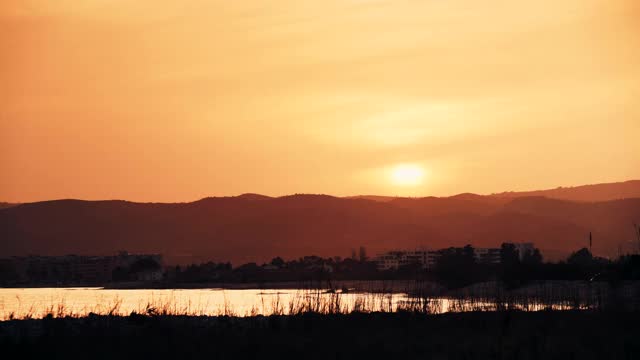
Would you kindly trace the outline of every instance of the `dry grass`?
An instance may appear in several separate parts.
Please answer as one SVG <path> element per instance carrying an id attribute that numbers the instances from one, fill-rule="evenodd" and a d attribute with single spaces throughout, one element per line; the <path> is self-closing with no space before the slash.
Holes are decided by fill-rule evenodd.
<path id="1" fill-rule="evenodd" d="M 618 300 L 622 299 L 623 310 L 638 310 L 638 283 L 623 288 L 619 291 L 630 296 L 623 298 L 611 294 L 612 290 L 601 284 L 563 283 L 556 284 L 540 283 L 525 288 L 509 291 L 494 284 L 485 284 L 442 294 L 416 291 L 410 296 L 400 293 L 387 292 L 369 293 L 354 293 L 328 292 L 324 290 L 299 290 L 292 296 L 283 297 L 278 294 L 267 296 L 262 292 L 259 300 L 248 309 L 236 308 L 225 292 L 222 303 L 217 305 L 199 301 L 193 302 L 190 297 L 185 304 L 172 296 L 168 297 L 151 298 L 135 307 L 123 306 L 123 299 L 117 297 L 106 302 L 97 301 L 95 305 L 80 308 L 66 303 L 63 299 L 44 307 L 33 304 L 25 304 L 18 298 L 18 309 L 6 313 L 4 303 L 0 303 L 0 320 L 27 319 L 50 317 L 56 318 L 73 317 L 82 317 L 91 314 L 118 316 L 137 314 L 148 316 L 180 315 L 197 316 L 222 316 L 297 315 L 309 313 L 322 314 L 380 313 L 407 312 L 421 314 L 438 314 L 446 312 L 475 312 L 515 310 L 524 311 L 555 310 L 599 310 L 612 308 L 612 299 Z"/>

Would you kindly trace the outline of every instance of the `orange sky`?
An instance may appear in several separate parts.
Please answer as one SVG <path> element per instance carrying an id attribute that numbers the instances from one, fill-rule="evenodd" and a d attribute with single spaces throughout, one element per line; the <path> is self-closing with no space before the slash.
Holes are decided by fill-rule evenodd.
<path id="1" fill-rule="evenodd" d="M 271 195 L 302 193 L 409 195 L 413 196 L 532 189 L 640 178 L 640 3 L 636 0 L 539 0 L 535 1 L 463 0 L 302 1 L 154 0 L 8 0 L 0 5 L 0 201 L 20 202 L 59 198 L 107 199 L 118 198 L 140 201 L 189 201 L 203 197 L 256 192 Z"/>

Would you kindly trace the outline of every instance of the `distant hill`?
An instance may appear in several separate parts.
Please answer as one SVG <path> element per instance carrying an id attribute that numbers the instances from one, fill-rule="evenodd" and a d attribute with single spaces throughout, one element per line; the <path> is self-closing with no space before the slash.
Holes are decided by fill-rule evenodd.
<path id="1" fill-rule="evenodd" d="M 344 198 L 351 199 L 361 199 L 375 201 L 384 202 L 388 202 L 398 198 L 400 197 L 381 196 L 375 195 L 358 195 L 356 196 L 352 196 L 346 197 Z"/>
<path id="2" fill-rule="evenodd" d="M 2 209 L 12 207 L 18 205 L 20 205 L 15 203 L 0 202 L 0 209 Z"/>
<path id="3" fill-rule="evenodd" d="M 640 180 L 631 180 L 625 182 L 607 183 L 569 187 L 560 187 L 553 189 L 532 191 L 520 192 L 506 192 L 490 195 L 496 197 L 503 197 L 510 198 L 540 196 L 557 199 L 588 202 L 614 200 L 619 199 L 636 198 L 640 198 Z"/>
<path id="4" fill-rule="evenodd" d="M 446 197 L 464 200 L 477 200 L 488 197 L 505 199 L 505 200 L 523 197 L 543 197 L 574 201 L 591 202 L 633 198 L 640 198 L 640 180 L 629 180 L 631 181 L 588 185 L 572 187 L 560 187 L 552 189 L 517 192 L 505 192 L 486 195 L 482 195 L 470 193 L 462 193 L 457 195 Z M 386 196 L 368 195 L 347 197 L 349 198 L 358 198 L 383 202 L 387 202 L 399 199 L 417 199 L 415 198 L 407 198 Z"/>
<path id="5" fill-rule="evenodd" d="M 448 198 L 397 198 L 384 202 L 355 198 L 339 198 L 323 195 L 296 195 L 274 198 L 252 194 L 235 197 L 207 198 L 195 202 L 170 204 L 105 201 L 61 200 L 22 204 L 0 210 L 0 256 L 34 254 L 111 254 L 123 248 L 131 252 L 162 252 L 171 264 L 210 260 L 231 261 L 236 264 L 252 261 L 261 262 L 279 256 L 289 259 L 305 255 L 347 256 L 351 250 L 364 245 L 370 254 L 396 248 L 461 246 L 470 243 L 476 246 L 498 246 L 503 242 L 534 242 L 548 256 L 558 256 L 588 245 L 589 231 L 594 234 L 594 253 L 605 256 L 615 256 L 620 248 L 627 249 L 634 245 L 632 223 L 640 221 L 640 198 L 593 202 L 578 202 L 538 197 L 480 196 L 467 194 Z"/>
<path id="6" fill-rule="evenodd" d="M 265 200 L 274 199 L 271 197 L 259 194 L 251 193 L 244 193 L 246 194 L 239 195 L 237 198 L 248 200 Z"/>

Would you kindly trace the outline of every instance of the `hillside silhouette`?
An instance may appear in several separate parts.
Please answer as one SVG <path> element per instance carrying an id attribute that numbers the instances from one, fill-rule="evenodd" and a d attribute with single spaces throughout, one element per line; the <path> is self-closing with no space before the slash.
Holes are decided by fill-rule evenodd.
<path id="1" fill-rule="evenodd" d="M 4 202 L 0 202 L 0 209 L 6 208 L 18 205 L 18 204 Z"/>
<path id="2" fill-rule="evenodd" d="M 522 192 L 505 192 L 491 195 L 497 197 L 515 198 L 520 197 L 542 196 L 555 199 L 588 202 L 603 201 L 630 198 L 636 198 L 640 197 L 640 180 L 630 180 L 624 182 L 595 184 L 572 187 L 560 187 L 553 189 Z"/>
<path id="3" fill-rule="evenodd" d="M 553 199 L 587 202 L 593 202 L 633 198 L 640 198 L 640 180 L 631 180 L 623 182 L 606 183 L 576 186 L 574 187 L 558 187 L 554 189 L 550 189 L 530 191 L 510 191 L 485 195 L 481 195 L 470 193 L 461 193 L 447 198 L 453 198 L 471 200 L 476 200 L 483 199 L 488 202 L 489 198 L 504 202 L 514 198 L 525 197 L 545 197 Z M 400 197 L 369 195 L 347 197 L 349 198 L 358 198 L 386 202 L 404 198 Z"/>
<path id="4" fill-rule="evenodd" d="M 294 258 L 306 255 L 333 256 L 348 256 L 351 250 L 365 245 L 369 254 L 396 248 L 461 246 L 469 243 L 475 246 L 498 246 L 503 242 L 534 242 L 548 258 L 560 257 L 588 244 L 589 231 L 593 233 L 593 252 L 602 256 L 617 256 L 619 249 L 627 251 L 635 245 L 632 224 L 640 221 L 640 197 L 634 198 L 589 202 L 568 201 L 538 196 L 515 197 L 511 192 L 509 196 L 485 196 L 466 194 L 445 198 L 394 198 L 389 201 L 378 201 L 359 198 L 341 198 L 324 195 L 295 195 L 274 198 L 255 194 L 247 194 L 236 197 L 214 197 L 188 203 L 137 203 L 117 200 L 107 201 L 58 200 L 22 204 L 0 210 L 0 256 L 19 255 L 110 254 L 123 249 L 133 252 L 162 252 L 169 263 L 188 263 L 206 260 L 231 261 L 235 264 L 267 261 L 276 256 Z"/>

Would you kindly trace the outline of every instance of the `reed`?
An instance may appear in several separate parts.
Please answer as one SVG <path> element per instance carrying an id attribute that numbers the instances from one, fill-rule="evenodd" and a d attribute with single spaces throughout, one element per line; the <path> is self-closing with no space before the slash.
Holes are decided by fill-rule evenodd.
<path id="1" fill-rule="evenodd" d="M 108 302 L 97 299 L 96 305 L 84 307 L 80 310 L 62 299 L 52 300 L 48 305 L 28 304 L 18 297 L 17 310 L 7 311 L 4 302 L 0 304 L 0 320 L 78 317 L 93 314 L 111 316 L 124 316 L 132 314 L 148 316 L 210 316 L 253 317 L 261 315 L 288 315 L 317 314 L 328 315 L 360 313 L 384 313 L 407 312 L 418 314 L 432 314 L 470 312 L 497 312 L 514 310 L 528 312 L 544 310 L 584 310 L 601 311 L 611 309 L 618 311 L 640 311 L 640 285 L 636 283 L 625 283 L 612 287 L 605 283 L 565 282 L 541 282 L 519 289 L 507 290 L 498 283 L 479 284 L 454 291 L 437 291 L 432 288 L 421 288 L 419 283 L 410 292 L 396 293 L 397 288 L 384 284 L 386 291 L 371 293 L 345 293 L 323 289 L 300 289 L 292 296 L 283 297 L 278 293 L 267 297 L 263 293 L 256 303 L 247 308 L 240 309 L 223 292 L 223 302 L 217 304 L 189 299 L 185 302 L 173 296 L 153 297 L 133 308 L 124 304 L 124 299 L 117 297 Z"/>

